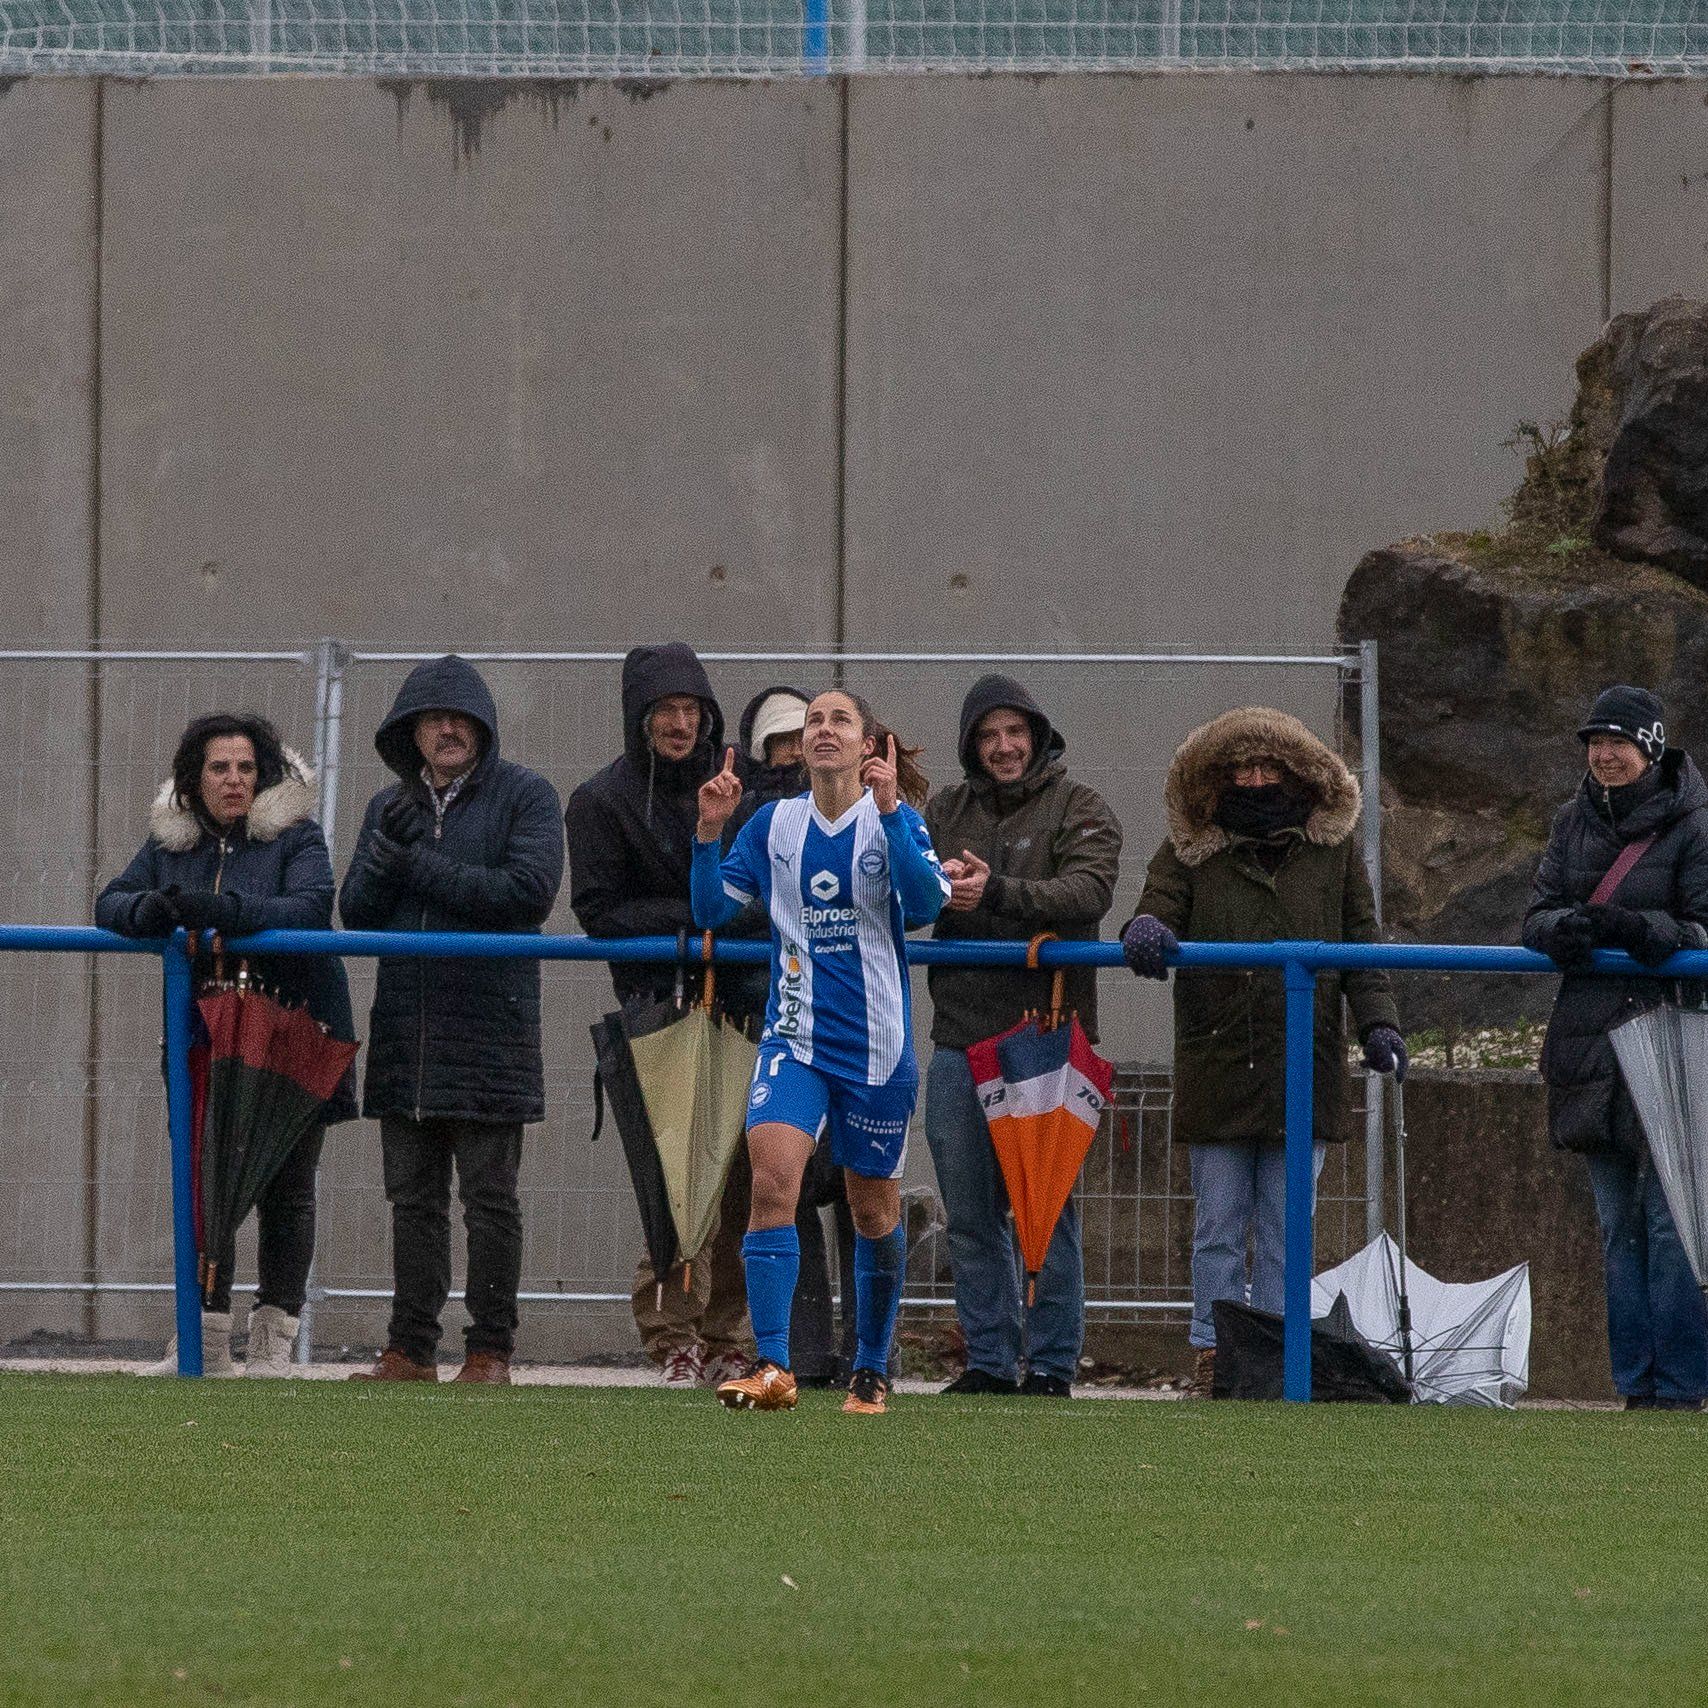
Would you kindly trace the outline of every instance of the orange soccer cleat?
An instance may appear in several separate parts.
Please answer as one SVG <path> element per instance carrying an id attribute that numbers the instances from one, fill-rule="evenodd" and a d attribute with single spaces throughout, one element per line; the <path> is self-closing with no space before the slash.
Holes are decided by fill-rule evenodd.
<path id="1" fill-rule="evenodd" d="M 793 1372 L 767 1359 L 757 1359 L 748 1368 L 745 1374 L 720 1383 L 715 1392 L 720 1403 L 729 1408 L 766 1411 L 795 1409 L 798 1398 L 797 1384 Z"/>
<path id="2" fill-rule="evenodd" d="M 871 1369 L 861 1368 L 854 1371 L 842 1409 L 845 1414 L 881 1414 L 885 1412 L 889 1383 L 886 1377 Z"/>

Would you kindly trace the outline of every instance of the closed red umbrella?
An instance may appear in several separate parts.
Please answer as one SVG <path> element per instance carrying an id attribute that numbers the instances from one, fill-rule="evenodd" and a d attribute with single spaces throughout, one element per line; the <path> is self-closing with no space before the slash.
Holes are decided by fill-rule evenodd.
<path id="1" fill-rule="evenodd" d="M 201 1110 L 195 1201 L 203 1299 L 211 1298 L 217 1277 L 214 1257 L 271 1183 L 294 1146 L 315 1124 L 356 1056 L 358 1043 L 336 1039 L 303 1007 L 287 1007 L 252 984 L 244 967 L 235 984 L 216 986 L 197 999 L 198 1017 L 206 1032 L 205 1059 L 192 1050 L 192 1071 L 201 1082 L 196 1098 Z"/>

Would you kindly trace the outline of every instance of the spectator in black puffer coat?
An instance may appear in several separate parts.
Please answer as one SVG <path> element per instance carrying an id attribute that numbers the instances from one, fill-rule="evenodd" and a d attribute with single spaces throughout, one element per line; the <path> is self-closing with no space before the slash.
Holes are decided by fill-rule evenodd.
<path id="1" fill-rule="evenodd" d="M 1687 753 L 1667 747 L 1661 702 L 1644 690 L 1621 685 L 1599 696 L 1578 735 L 1587 747 L 1588 770 L 1577 792 L 1556 816 L 1523 925 L 1524 945 L 1550 956 L 1564 971 L 1542 1054 L 1553 1145 L 1585 1155 L 1603 1237 L 1610 1351 L 1614 1384 L 1629 1409 L 1701 1409 L 1708 1386 L 1708 1315 L 1674 1225 L 1608 1034 L 1622 1022 L 1673 997 L 1679 987 L 1666 981 L 1593 973 L 1588 959 L 1596 948 L 1623 949 L 1645 965 L 1658 965 L 1678 950 L 1708 946 L 1708 788 Z M 1595 903 L 1596 890 L 1626 848 L 1648 842 L 1610 895 Z"/>
<path id="2" fill-rule="evenodd" d="M 454 1163 L 468 1236 L 466 1356 L 459 1381 L 507 1383 L 516 1329 L 522 1229 L 517 1187 L 523 1124 L 545 1118 L 537 959 L 380 959 L 371 1023 L 363 1113 L 381 1121 L 385 1190 L 392 1207 L 395 1289 L 387 1346 L 367 1380 L 435 1380 L 439 1318 L 450 1287 L 449 1197 Z M 564 868 L 558 797 L 545 777 L 500 757 L 496 709 L 486 682 L 468 661 L 450 655 L 414 668 L 375 737 L 376 750 L 400 779 L 370 800 L 339 898 L 347 928 L 391 931 L 538 933 L 555 900 Z"/>
<path id="3" fill-rule="evenodd" d="M 239 936 L 272 929 L 327 930 L 332 922 L 333 876 L 325 838 L 313 815 L 316 791 L 314 773 L 260 716 L 217 713 L 194 720 L 179 740 L 171 777 L 161 785 L 150 814 L 150 835 L 124 872 L 107 884 L 95 904 L 96 924 L 132 938 L 165 936 L 181 924 L 200 933 L 195 973 L 198 989 L 217 977 L 207 934 Z M 314 1247 L 316 1172 L 326 1126 L 355 1118 L 353 1069 L 323 1108 L 321 1121 L 299 1141 L 257 1203 L 259 1292 L 249 1318 L 249 1376 L 288 1376 Z M 287 1006 L 303 1006 L 337 1039 L 355 1039 L 344 964 L 332 956 L 250 957 L 247 968 L 256 984 Z M 230 1349 L 234 1244 L 228 1243 L 215 1261 L 215 1289 L 203 1308 L 203 1368 L 208 1375 L 234 1375 Z M 176 1374 L 175 1344 L 148 1374 Z"/>

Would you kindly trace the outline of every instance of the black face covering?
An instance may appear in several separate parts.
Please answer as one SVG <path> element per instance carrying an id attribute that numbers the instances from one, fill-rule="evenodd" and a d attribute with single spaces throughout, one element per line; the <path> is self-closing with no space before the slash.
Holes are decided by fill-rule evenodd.
<path id="1" fill-rule="evenodd" d="M 1284 782 L 1248 787 L 1231 784 L 1223 789 L 1214 816 L 1215 823 L 1230 834 L 1262 840 L 1286 830 L 1303 826 L 1311 811 L 1311 802 Z"/>

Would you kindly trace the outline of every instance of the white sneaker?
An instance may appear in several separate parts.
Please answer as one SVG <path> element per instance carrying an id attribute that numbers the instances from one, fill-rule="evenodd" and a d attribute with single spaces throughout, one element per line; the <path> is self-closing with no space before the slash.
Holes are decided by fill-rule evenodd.
<path id="1" fill-rule="evenodd" d="M 702 1350 L 698 1344 L 691 1343 L 677 1348 L 669 1353 L 662 1367 L 661 1378 L 662 1385 L 673 1387 L 698 1387 L 702 1382 L 705 1369 Z"/>
<path id="2" fill-rule="evenodd" d="M 232 1361 L 230 1344 L 232 1319 L 229 1311 L 217 1313 L 204 1310 L 202 1314 L 203 1374 L 207 1377 L 235 1377 L 238 1373 Z M 174 1335 L 169 1341 L 163 1358 L 139 1372 L 142 1376 L 174 1376 L 178 1374 L 177 1339 Z"/>
<path id="3" fill-rule="evenodd" d="M 268 1305 L 254 1307 L 249 1318 L 249 1340 L 245 1376 L 264 1378 L 288 1378 L 295 1374 L 292 1359 L 299 1320 L 283 1312 L 280 1308 Z"/>
<path id="4" fill-rule="evenodd" d="M 724 1383 L 746 1376 L 750 1361 L 736 1351 L 724 1350 L 705 1359 L 700 1380 L 702 1386 L 715 1389 Z"/>

